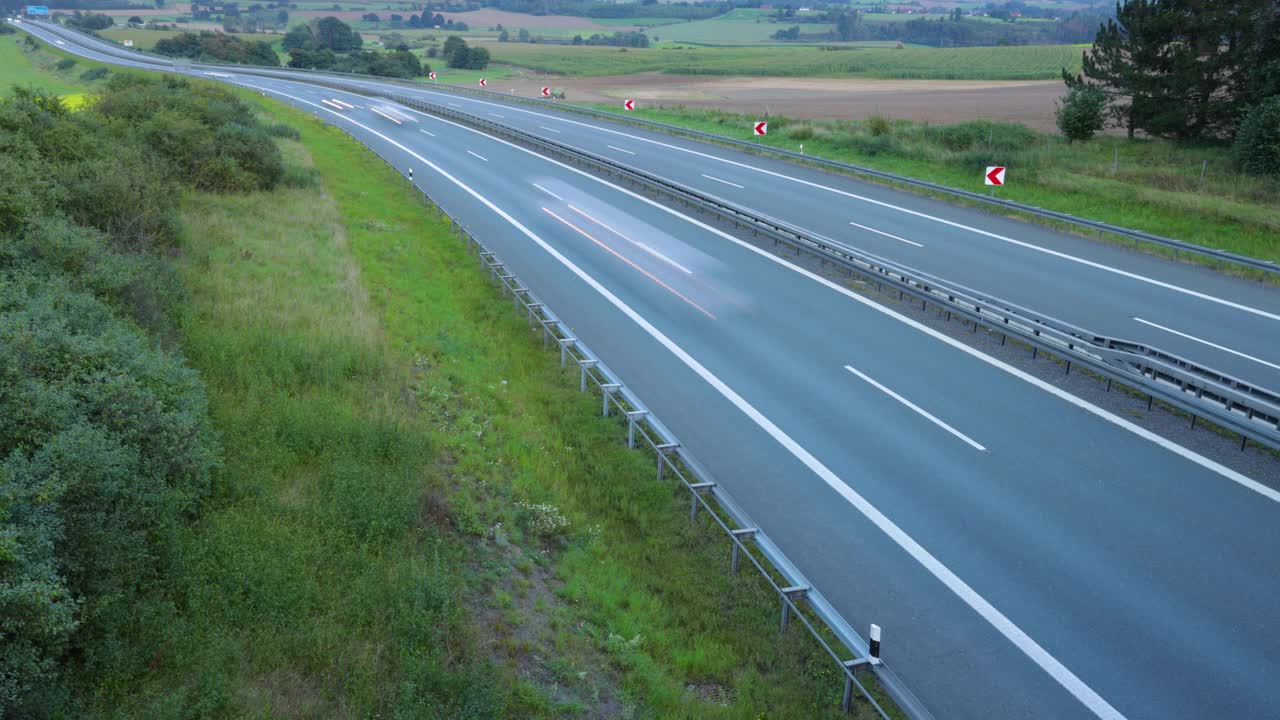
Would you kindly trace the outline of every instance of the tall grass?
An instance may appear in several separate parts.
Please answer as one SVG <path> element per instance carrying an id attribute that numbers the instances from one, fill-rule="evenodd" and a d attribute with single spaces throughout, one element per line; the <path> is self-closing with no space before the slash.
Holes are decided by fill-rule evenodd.
<path id="1" fill-rule="evenodd" d="M 207 381 L 211 411 L 226 448 L 217 501 L 184 536 L 170 595 L 179 615 L 143 673 L 123 676 L 94 695 L 102 715 L 116 717 L 410 717 L 441 718 L 657 717 L 670 718 L 843 717 L 837 712 L 840 680 L 805 636 L 776 636 L 776 605 L 760 581 L 728 574 L 724 540 L 687 521 L 687 500 L 653 479 L 653 465 L 624 447 L 617 427 L 599 419 L 597 401 L 585 399 L 484 278 L 460 244 L 399 178 L 344 134 L 244 92 L 300 133 L 301 143 L 283 140 L 293 166 L 314 166 L 314 185 L 238 197 L 188 197 L 181 272 L 191 297 L 181 325 L 184 347 Z"/>

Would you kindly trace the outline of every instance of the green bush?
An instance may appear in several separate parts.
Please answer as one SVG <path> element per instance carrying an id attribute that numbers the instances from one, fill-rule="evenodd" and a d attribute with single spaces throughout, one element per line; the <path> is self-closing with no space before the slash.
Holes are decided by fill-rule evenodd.
<path id="1" fill-rule="evenodd" d="M 90 82 L 103 78 L 111 71 L 105 67 L 96 67 L 85 71 L 80 76 L 80 80 L 86 82 Z"/>
<path id="2" fill-rule="evenodd" d="M 1274 96 L 1251 108 L 1239 126 L 1236 139 L 1232 148 L 1233 157 L 1244 172 L 1254 175 L 1269 175 L 1280 176 L 1280 96 Z"/>
<path id="3" fill-rule="evenodd" d="M 296 128 L 282 123 L 277 123 L 271 125 L 266 128 L 267 132 L 272 136 L 296 141 L 300 139 L 300 133 Z"/>
<path id="4" fill-rule="evenodd" d="M 889 135 L 892 131 L 892 126 L 888 118 L 881 115 L 874 115 L 869 118 L 867 122 L 868 128 L 870 132 L 873 136 Z"/>
<path id="5" fill-rule="evenodd" d="M 62 71 L 68 70 L 78 63 L 74 58 L 65 58 L 56 62 L 56 69 Z"/>
<path id="6" fill-rule="evenodd" d="M 1078 85 L 1071 88 L 1059 103 L 1055 111 L 1056 123 L 1059 129 L 1069 142 L 1089 140 L 1104 127 L 1106 112 L 1106 96 L 1100 88 L 1087 85 Z"/>

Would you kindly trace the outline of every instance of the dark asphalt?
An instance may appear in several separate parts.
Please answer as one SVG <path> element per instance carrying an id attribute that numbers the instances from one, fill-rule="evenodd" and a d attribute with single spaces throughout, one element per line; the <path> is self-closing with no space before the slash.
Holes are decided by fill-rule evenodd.
<path id="1" fill-rule="evenodd" d="M 624 379 L 856 628 L 875 621 L 885 628 L 885 658 L 939 718 L 1276 717 L 1280 712 L 1280 555 L 1280 503 L 1243 477 L 1158 438 L 922 326 L 639 198 L 477 132 L 403 109 L 403 125 L 373 111 L 385 103 L 289 81 L 230 73 L 234 83 L 265 89 L 362 138 L 468 225 Z M 926 245 L 837 236 L 919 268 L 936 255 L 946 278 L 970 245 L 986 258 L 966 284 L 1005 282 L 1014 267 L 1040 266 L 1026 283 L 1098 298 L 1078 307 L 1102 324 L 1130 314 L 1190 333 L 1214 332 L 1220 344 L 1275 359 L 1275 320 L 938 223 L 907 225 L 901 213 L 788 181 L 761 193 L 753 208 L 803 213 L 801 224 L 828 235 L 847 219 Z M 1035 229 L 1048 247 L 1272 313 L 1280 311 L 1274 292 L 1190 268 Z M 671 150 L 659 154 L 619 142 L 609 143 L 652 158 L 653 170 L 690 184 L 695 171 L 749 187 L 768 175 Z M 856 191 L 1029 242 L 1026 225 L 862 185 Z M 592 133 L 569 120 L 538 119 L 587 149 Z M 790 175 L 809 173 L 828 185 L 847 180 L 784 165 Z M 360 107 L 339 111 L 320 102 L 335 98 Z M 611 292 L 613 303 L 583 276 Z"/>

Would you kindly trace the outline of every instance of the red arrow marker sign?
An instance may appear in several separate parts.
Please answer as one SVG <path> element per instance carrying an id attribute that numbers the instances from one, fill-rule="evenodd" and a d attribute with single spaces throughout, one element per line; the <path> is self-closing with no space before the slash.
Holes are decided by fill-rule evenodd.
<path id="1" fill-rule="evenodd" d="M 484 77 L 479 80 L 479 83 L 482 88 L 487 86 L 487 81 Z"/>
<path id="2" fill-rule="evenodd" d="M 754 126 L 754 134 L 759 136 L 763 136 L 767 135 L 767 130 L 768 122 L 763 121 L 757 122 Z"/>
<path id="3" fill-rule="evenodd" d="M 990 166 L 986 168 L 985 184 L 989 186 L 1004 186 L 1006 168 L 1002 166 Z"/>
<path id="4" fill-rule="evenodd" d="M 628 99 L 624 101 L 624 108 L 629 111 L 634 110 L 634 100 Z"/>
<path id="5" fill-rule="evenodd" d="M 437 80 L 437 76 L 436 72 L 432 71 L 433 72 L 429 72 L 429 79 L 433 80 Z"/>
<path id="6" fill-rule="evenodd" d="M 548 87 L 545 87 L 541 88 L 541 93 L 544 97 L 548 97 L 551 95 L 550 88 Z"/>

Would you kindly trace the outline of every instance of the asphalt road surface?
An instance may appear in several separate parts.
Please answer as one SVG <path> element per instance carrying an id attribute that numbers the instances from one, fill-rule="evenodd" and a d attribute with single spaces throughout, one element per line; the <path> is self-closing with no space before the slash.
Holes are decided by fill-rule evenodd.
<path id="1" fill-rule="evenodd" d="M 396 165 L 495 251 L 652 409 L 854 626 L 882 625 L 885 658 L 938 718 L 1263 718 L 1280 716 L 1280 494 L 896 313 L 631 192 L 467 127 L 368 97 L 228 70 L 216 79 L 256 89 L 309 111 L 360 138 Z M 720 159 L 733 153 L 665 137 L 584 126 L 582 120 L 447 95 L 459 108 L 522 127 L 537 123 L 547 135 L 629 162 L 876 252 L 1015 300 L 1018 290 L 1061 293 L 1053 315 L 1134 338 L 1160 324 L 1274 362 L 1279 306 L 1272 291 L 973 212 L 753 157 L 740 166 Z M 1277 369 L 1216 350 L 1212 358 L 1264 377 Z M 1180 352 L 1179 336 L 1165 333 L 1158 345 Z M 119 63 L 82 47 L 66 50 Z"/>

